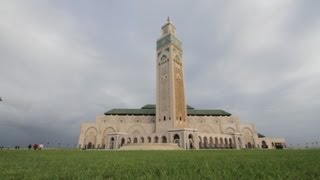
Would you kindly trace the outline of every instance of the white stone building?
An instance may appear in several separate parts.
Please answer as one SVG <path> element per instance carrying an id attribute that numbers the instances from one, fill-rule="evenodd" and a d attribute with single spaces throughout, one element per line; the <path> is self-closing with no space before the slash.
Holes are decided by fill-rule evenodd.
<path id="1" fill-rule="evenodd" d="M 184 77 L 184 63 L 182 45 L 181 41 L 176 37 L 176 29 L 169 19 L 162 28 L 162 35 L 157 41 L 157 58 L 156 62 L 157 70 L 156 76 L 157 82 L 157 90 L 156 105 L 148 104 L 139 109 L 113 109 L 107 112 L 103 115 L 97 117 L 95 122 L 82 124 L 79 139 L 79 148 L 119 149 L 132 146 L 144 148 L 149 146 L 157 148 L 174 146 L 184 149 L 221 148 L 232 148 L 236 149 L 247 148 L 268 148 L 268 149 L 285 146 L 285 139 L 276 138 L 268 138 L 258 134 L 255 125 L 251 123 L 241 123 L 239 118 L 230 114 L 222 110 L 214 110 L 196 109 L 186 104 Z"/>

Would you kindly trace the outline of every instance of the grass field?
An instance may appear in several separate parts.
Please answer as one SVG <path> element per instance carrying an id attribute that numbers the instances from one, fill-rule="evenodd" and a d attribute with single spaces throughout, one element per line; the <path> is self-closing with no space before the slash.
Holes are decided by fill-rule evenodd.
<path id="1" fill-rule="evenodd" d="M 29 150 L 2 150 L 0 153 L 0 179 L 320 179 L 320 150 L 227 150 L 173 151 L 93 151 L 71 150 L 43 150 L 39 151 Z"/>

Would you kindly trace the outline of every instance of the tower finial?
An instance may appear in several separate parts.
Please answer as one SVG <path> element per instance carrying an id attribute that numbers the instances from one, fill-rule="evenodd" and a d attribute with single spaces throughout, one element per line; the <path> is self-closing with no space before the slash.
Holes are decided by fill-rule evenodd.
<path id="1" fill-rule="evenodd" d="M 168 16 L 167 18 L 167 22 L 170 22 L 170 17 Z"/>

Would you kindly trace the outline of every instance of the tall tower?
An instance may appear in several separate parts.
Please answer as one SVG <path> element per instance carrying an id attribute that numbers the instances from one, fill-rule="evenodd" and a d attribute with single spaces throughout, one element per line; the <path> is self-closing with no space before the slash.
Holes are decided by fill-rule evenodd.
<path id="1" fill-rule="evenodd" d="M 171 23 L 169 17 L 166 24 L 162 26 L 162 33 L 161 37 L 157 41 L 157 62 L 156 66 L 157 72 L 157 92 L 156 115 L 156 132 L 163 132 L 169 129 L 182 128 L 188 127 L 187 115 L 186 108 L 186 102 L 184 88 L 184 79 L 183 58 L 182 53 L 183 53 L 181 41 L 176 37 L 176 30 L 175 26 Z"/>

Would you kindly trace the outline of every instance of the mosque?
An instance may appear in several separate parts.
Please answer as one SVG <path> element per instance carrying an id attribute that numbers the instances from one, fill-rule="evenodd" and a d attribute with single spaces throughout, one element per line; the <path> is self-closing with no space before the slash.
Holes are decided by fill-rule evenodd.
<path id="1" fill-rule="evenodd" d="M 258 133 L 254 124 L 250 123 L 242 123 L 239 118 L 223 110 L 211 109 L 198 109 L 186 104 L 184 72 L 184 63 L 182 43 L 176 35 L 176 29 L 169 19 L 162 27 L 162 36 L 157 40 L 156 67 L 156 104 L 149 104 L 137 109 L 112 109 L 97 117 L 95 122 L 88 122 L 82 123 L 80 133 L 78 147 L 88 149 L 192 149 L 232 149 L 255 148 L 263 148 L 267 149 L 282 148 L 286 147 L 284 138 L 272 138 L 266 137 Z"/>

